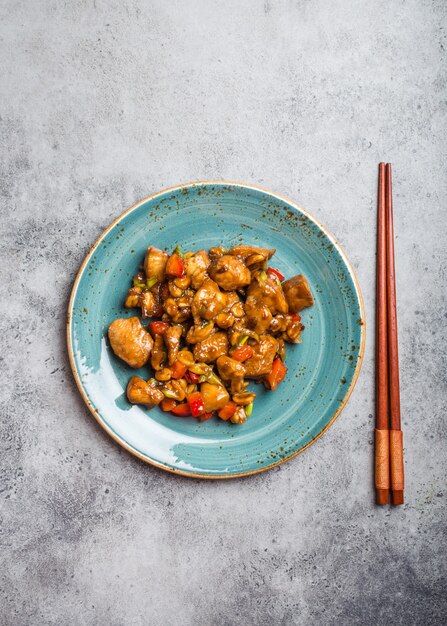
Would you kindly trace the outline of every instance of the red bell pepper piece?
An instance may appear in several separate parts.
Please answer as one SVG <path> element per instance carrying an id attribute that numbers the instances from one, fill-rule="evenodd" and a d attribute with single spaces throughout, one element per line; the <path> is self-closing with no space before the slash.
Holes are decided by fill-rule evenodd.
<path id="1" fill-rule="evenodd" d="M 198 415 L 198 420 L 201 422 L 208 420 L 213 416 L 214 412 L 212 411 L 210 412 L 204 413 L 199 416 Z"/>
<path id="2" fill-rule="evenodd" d="M 186 380 L 191 384 L 197 384 L 199 381 L 200 376 L 189 370 L 188 370 L 185 375 Z"/>
<path id="3" fill-rule="evenodd" d="M 149 328 L 152 335 L 163 335 L 165 331 L 169 328 L 169 324 L 165 322 L 159 321 L 154 321 L 149 323 Z"/>
<path id="4" fill-rule="evenodd" d="M 187 396 L 188 403 L 193 417 L 197 417 L 205 412 L 204 401 L 201 392 L 194 392 Z"/>
<path id="5" fill-rule="evenodd" d="M 279 270 L 275 268 L 270 267 L 267 269 L 267 273 L 268 275 L 277 277 L 280 281 L 283 281 L 285 277 Z"/>
<path id="6" fill-rule="evenodd" d="M 176 401 L 173 399 L 165 398 L 161 401 L 160 405 L 162 410 L 166 412 L 169 412 L 173 410 L 176 406 Z"/>
<path id="7" fill-rule="evenodd" d="M 236 360 L 240 362 L 244 362 L 245 361 L 253 356 L 254 352 L 251 346 L 247 345 L 243 345 L 238 347 L 231 353 L 231 357 Z"/>
<path id="8" fill-rule="evenodd" d="M 185 275 L 186 267 L 185 261 L 178 253 L 174 252 L 169 258 L 167 262 L 165 272 L 167 276 L 180 278 Z"/>
<path id="9" fill-rule="evenodd" d="M 275 390 L 286 375 L 287 371 L 287 368 L 281 359 L 279 357 L 274 360 L 271 372 L 263 378 L 271 390 Z"/>
<path id="10" fill-rule="evenodd" d="M 222 420 L 226 421 L 231 418 L 234 414 L 237 408 L 237 406 L 234 402 L 230 402 L 227 404 L 222 408 L 218 410 L 218 415 Z"/>
<path id="11" fill-rule="evenodd" d="M 290 316 L 294 322 L 298 322 L 301 321 L 301 317 L 297 312 L 290 314 Z"/>
<path id="12" fill-rule="evenodd" d="M 184 377 L 187 371 L 187 366 L 177 360 L 174 363 L 171 367 L 171 375 L 173 379 L 180 379 Z"/>
<path id="13" fill-rule="evenodd" d="M 179 404 L 174 407 L 171 411 L 172 414 L 182 417 L 191 416 L 191 411 L 188 402 L 180 404 Z"/>

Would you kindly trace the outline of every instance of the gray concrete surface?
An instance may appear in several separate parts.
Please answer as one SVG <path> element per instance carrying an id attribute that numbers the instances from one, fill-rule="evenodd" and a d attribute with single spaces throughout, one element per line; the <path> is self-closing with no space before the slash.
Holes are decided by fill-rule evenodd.
<path id="1" fill-rule="evenodd" d="M 48 625 L 255 626 L 286 625 L 427 625 L 446 623 L 446 342 L 446 48 L 447 6 L 443 0 L 198 1 L 3 1 L 0 6 L 1 296 L 1 508 L 0 623 L 9 626 Z M 366 359 L 358 385 L 345 411 L 325 436 L 298 458 L 266 474 L 230 482 L 198 482 L 166 474 L 138 461 L 107 438 L 92 419 L 75 389 L 66 356 L 65 319 L 68 296 L 78 267 L 95 238 L 122 210 L 142 197 L 176 183 L 208 178 L 246 181 L 264 186 L 299 201 L 339 238 L 358 271 L 369 319 Z M 372 481 L 373 349 L 376 165 L 382 159 L 394 162 L 397 264 L 407 482 L 405 507 L 395 509 L 374 507 Z"/>

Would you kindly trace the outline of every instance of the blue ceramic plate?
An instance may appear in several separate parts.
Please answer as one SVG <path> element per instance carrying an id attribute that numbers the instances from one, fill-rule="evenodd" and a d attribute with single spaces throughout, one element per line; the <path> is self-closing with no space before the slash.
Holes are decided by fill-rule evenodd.
<path id="1" fill-rule="evenodd" d="M 121 445 L 140 458 L 166 470 L 195 477 L 222 478 L 245 475 L 268 469 L 298 454 L 326 430 L 344 406 L 355 384 L 362 360 L 365 334 L 362 300 L 354 274 L 344 254 L 332 236 L 300 207 L 277 195 L 248 185 L 219 182 L 199 182 L 169 189 L 141 201 L 126 211 L 101 235 L 84 261 L 75 281 L 69 306 L 68 323 L 68 349 L 74 375 L 81 394 L 97 421 Z M 304 327 L 302 344 L 287 347 L 288 375 L 276 392 L 267 392 L 259 385 L 251 385 L 257 392 L 253 413 L 244 425 L 234 425 L 215 418 L 205 422 L 171 416 L 156 407 L 150 411 L 128 404 L 125 395 L 126 384 L 133 373 L 149 379 L 149 368 L 135 372 L 114 356 L 106 340 L 106 331 L 111 321 L 119 317 L 136 315 L 123 307 L 125 295 L 149 244 L 170 250 L 178 243 L 183 250 L 246 243 L 277 249 L 273 265 L 289 277 L 301 272 L 308 278 L 315 298 L 315 306 L 302 312 Z"/>

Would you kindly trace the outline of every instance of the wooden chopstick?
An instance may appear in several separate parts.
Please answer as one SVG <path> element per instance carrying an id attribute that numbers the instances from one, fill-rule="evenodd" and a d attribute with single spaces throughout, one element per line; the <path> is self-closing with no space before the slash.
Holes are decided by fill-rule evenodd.
<path id="1" fill-rule="evenodd" d="M 403 440 L 401 426 L 397 318 L 395 276 L 393 211 L 392 194 L 392 173 L 391 164 L 379 163 L 379 172 L 377 251 L 377 342 L 376 419 L 375 442 L 375 480 L 377 504 L 381 505 L 389 503 L 389 490 L 391 486 L 394 505 L 404 504 L 404 483 Z"/>
<path id="2" fill-rule="evenodd" d="M 387 163 L 385 172 L 386 184 L 386 194 L 387 274 L 387 311 L 388 345 L 389 396 L 390 402 L 390 452 L 391 486 L 393 497 L 394 505 L 404 504 L 404 475 L 403 452 L 403 439 L 401 427 L 398 345 L 395 275 L 394 241 L 392 190 L 392 175 L 391 164 Z"/>
<path id="3" fill-rule="evenodd" d="M 375 447 L 375 476 L 376 498 L 377 504 L 382 505 L 389 503 L 390 475 L 389 436 L 388 416 L 389 398 L 388 375 L 388 344 L 387 321 L 387 286 L 386 205 L 386 168 L 384 163 L 379 163 L 379 170 L 378 211 L 377 222 L 377 283 L 376 306 L 376 330 L 377 334 L 376 343 L 376 414 Z"/>

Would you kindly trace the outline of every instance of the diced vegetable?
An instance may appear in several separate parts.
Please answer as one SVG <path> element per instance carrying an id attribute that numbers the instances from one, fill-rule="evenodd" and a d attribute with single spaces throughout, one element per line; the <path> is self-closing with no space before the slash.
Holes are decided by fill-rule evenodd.
<path id="1" fill-rule="evenodd" d="M 164 398 L 161 402 L 160 406 L 163 411 L 167 412 L 171 412 L 176 406 L 176 401 L 173 399 Z"/>
<path id="2" fill-rule="evenodd" d="M 191 411 L 188 402 L 180 404 L 179 404 L 172 409 L 171 408 L 171 413 L 177 416 L 183 417 L 190 416 L 191 416 Z"/>
<path id="3" fill-rule="evenodd" d="M 158 281 L 156 277 L 151 277 L 146 280 L 146 285 L 145 285 L 147 289 L 151 289 Z"/>
<path id="4" fill-rule="evenodd" d="M 171 369 L 171 374 L 172 378 L 176 379 L 180 379 L 184 377 L 187 371 L 187 366 L 182 363 L 178 360 L 176 360 L 172 366 Z"/>
<path id="5" fill-rule="evenodd" d="M 238 346 L 243 346 L 248 340 L 248 335 L 241 335 L 238 340 L 237 342 Z"/>
<path id="6" fill-rule="evenodd" d="M 169 258 L 167 262 L 165 271 L 167 276 L 180 278 L 185 275 L 186 267 L 184 259 L 175 251 Z"/>
<path id="7" fill-rule="evenodd" d="M 301 317 L 298 313 L 290 313 L 292 320 L 296 322 L 301 321 L 302 318 Z"/>
<path id="8" fill-rule="evenodd" d="M 215 385 L 221 385 L 222 387 L 222 380 L 213 372 L 212 371 L 206 379 L 207 383 L 208 382 Z"/>
<path id="9" fill-rule="evenodd" d="M 251 346 L 247 345 L 242 345 L 238 347 L 231 353 L 231 357 L 236 360 L 240 362 L 244 362 L 245 361 L 253 356 L 254 352 Z"/>
<path id="10" fill-rule="evenodd" d="M 198 415 L 198 420 L 201 422 L 208 420 L 214 415 L 214 412 L 210 411 L 212 412 L 208 412 L 201 414 L 199 417 Z"/>
<path id="11" fill-rule="evenodd" d="M 138 275 L 133 278 L 133 285 L 134 287 L 145 288 L 146 286 L 145 282 L 144 282 Z"/>
<path id="12" fill-rule="evenodd" d="M 152 335 L 163 335 L 165 331 L 169 328 L 170 325 L 168 323 L 160 321 L 154 321 L 149 323 L 149 328 Z"/>
<path id="13" fill-rule="evenodd" d="M 286 375 L 287 371 L 287 367 L 278 356 L 273 362 L 272 369 L 270 373 L 266 375 L 264 379 L 269 388 L 273 391 L 275 390 Z"/>
<path id="14" fill-rule="evenodd" d="M 200 378 L 201 377 L 197 374 L 188 370 L 185 375 L 185 376 L 189 383 L 194 384 L 198 383 Z"/>
<path id="15" fill-rule="evenodd" d="M 230 419 L 234 414 L 237 408 L 237 406 L 234 402 L 230 402 L 227 404 L 222 408 L 218 410 L 218 415 L 222 420 L 226 421 Z"/>
<path id="16" fill-rule="evenodd" d="M 258 275 L 258 281 L 261 285 L 265 283 L 267 280 L 267 274 L 265 271 L 261 271 Z"/>
<path id="17" fill-rule="evenodd" d="M 252 414 L 253 408 L 253 402 L 251 403 L 245 407 L 245 411 L 247 416 L 250 416 Z"/>
<path id="18" fill-rule="evenodd" d="M 188 396 L 187 400 L 193 417 L 197 417 L 205 412 L 204 401 L 201 392 L 194 392 Z"/>
<path id="19" fill-rule="evenodd" d="M 270 266 L 267 270 L 267 274 L 268 274 L 277 278 L 281 281 L 283 281 L 285 277 L 278 269 L 271 267 Z"/>

